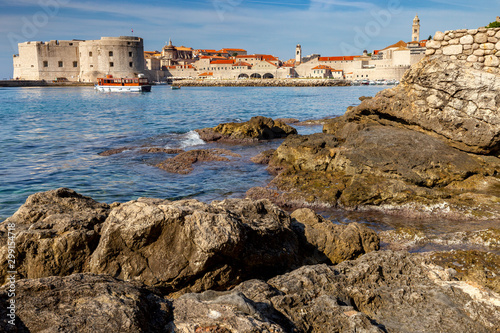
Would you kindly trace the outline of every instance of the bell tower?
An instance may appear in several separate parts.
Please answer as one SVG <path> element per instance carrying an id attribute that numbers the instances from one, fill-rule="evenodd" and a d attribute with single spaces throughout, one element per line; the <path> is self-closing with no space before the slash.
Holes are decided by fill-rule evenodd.
<path id="1" fill-rule="evenodd" d="M 296 57 L 295 59 L 296 63 L 300 63 L 302 60 L 302 51 L 301 46 L 299 43 L 296 47 Z"/>
<path id="2" fill-rule="evenodd" d="M 412 41 L 420 41 L 420 20 L 418 16 L 417 14 L 413 20 L 412 33 Z"/>

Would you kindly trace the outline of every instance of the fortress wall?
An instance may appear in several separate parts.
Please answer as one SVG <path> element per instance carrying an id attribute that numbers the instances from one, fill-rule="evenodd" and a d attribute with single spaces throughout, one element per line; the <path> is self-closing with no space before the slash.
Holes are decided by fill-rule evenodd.
<path id="1" fill-rule="evenodd" d="M 28 42 L 19 44 L 19 55 L 14 57 L 14 78 L 21 78 L 31 80 L 46 80 L 50 81 L 61 77 L 65 77 L 71 80 L 77 81 L 80 69 L 80 64 L 78 50 L 79 41 L 61 41 L 53 40 L 48 42 Z"/>
<path id="2" fill-rule="evenodd" d="M 492 73 L 500 73 L 500 28 L 480 28 L 478 29 L 466 29 L 442 32 L 436 32 L 433 40 L 427 43 L 427 48 L 426 55 L 446 57 L 452 60 L 458 61 L 467 66 Z"/>
<path id="3" fill-rule="evenodd" d="M 144 56 L 143 39 L 138 37 L 102 37 L 101 40 L 93 40 L 85 41 L 80 43 L 80 57 L 81 61 L 80 78 L 83 82 L 95 82 L 97 78 L 107 74 L 113 75 L 115 77 L 137 77 L 137 74 L 144 73 L 144 67 L 145 61 Z"/>
<path id="4" fill-rule="evenodd" d="M 18 44 L 18 48 L 19 54 L 13 56 L 14 67 L 13 78 L 17 78 L 29 80 L 40 80 L 39 69 L 39 64 L 37 51 L 37 47 L 35 43 L 41 43 L 39 42 L 27 42 Z"/>

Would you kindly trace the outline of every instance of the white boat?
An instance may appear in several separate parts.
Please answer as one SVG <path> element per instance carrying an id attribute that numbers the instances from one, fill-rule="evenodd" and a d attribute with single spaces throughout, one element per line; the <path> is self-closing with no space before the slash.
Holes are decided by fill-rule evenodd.
<path id="1" fill-rule="evenodd" d="M 107 75 L 106 78 L 98 78 L 98 82 L 95 86 L 95 90 L 106 92 L 151 92 L 151 85 L 148 81 L 148 79 L 143 77 L 133 78 L 114 78 L 110 75 Z"/>

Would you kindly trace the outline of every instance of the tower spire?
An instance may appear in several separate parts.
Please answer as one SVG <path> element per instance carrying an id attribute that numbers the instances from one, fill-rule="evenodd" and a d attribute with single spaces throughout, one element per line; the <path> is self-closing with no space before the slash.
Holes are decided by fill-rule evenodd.
<path id="1" fill-rule="evenodd" d="M 414 19 L 413 18 L 412 33 L 412 41 L 420 41 L 420 20 L 418 16 L 418 14 L 417 13 Z"/>

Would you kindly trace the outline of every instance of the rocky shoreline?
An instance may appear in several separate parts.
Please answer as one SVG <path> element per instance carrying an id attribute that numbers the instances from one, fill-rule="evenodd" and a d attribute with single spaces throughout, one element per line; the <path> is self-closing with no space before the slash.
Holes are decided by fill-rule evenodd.
<path id="1" fill-rule="evenodd" d="M 494 332 L 500 324 L 500 300 L 498 278 L 500 264 L 497 257 L 485 257 L 487 264 L 479 265 L 481 257 L 470 253 L 451 255 L 455 267 L 448 267 L 450 253 L 416 254 L 379 250 L 379 238 L 373 230 L 356 223 L 341 225 L 332 223 L 309 209 L 300 209 L 289 214 L 266 200 L 234 199 L 207 204 L 194 200 L 171 201 L 145 198 L 125 203 L 103 204 L 68 189 L 59 189 L 32 195 L 15 214 L 0 225 L 0 235 L 6 240 L 9 225 L 16 225 L 16 261 L 18 277 L 16 283 L 16 327 L 8 324 L 9 282 L 0 289 L 0 328 L 6 332 L 85 332 L 89 331 L 152 332 L 354 332 L 460 331 Z M 476 270 L 469 275 L 457 261 L 469 259 L 475 257 Z M 8 282 L 7 262 L 2 262 L 0 276 L 4 282 Z M 1 244 L 2 261 L 7 259 L 8 245 Z"/>
<path id="2" fill-rule="evenodd" d="M 298 135 L 296 129 L 285 123 L 297 121 L 255 117 L 245 123 L 229 123 L 197 130 L 200 137 L 218 148 L 170 151 L 160 147 L 125 147 L 99 153 L 106 157 L 132 149 L 147 153 L 174 155 L 155 166 L 165 171 L 183 174 L 191 172 L 195 163 L 209 161 L 224 163 L 239 156 L 223 147 L 283 139 L 278 149 L 265 151 L 251 160 L 265 165 L 275 177 L 267 187 L 250 188 L 245 199 L 230 199 L 205 203 L 195 200 L 171 200 L 142 198 L 124 203 L 104 204 L 65 188 L 31 195 L 15 214 L 0 224 L 0 237 L 10 241 L 0 245 L 0 304 L 0 330 L 7 332 L 220 332 L 497 332 L 500 325 L 500 130 L 498 74 L 461 65 L 449 58 L 431 55 L 408 71 L 398 87 L 382 91 L 373 98 L 361 98 L 361 105 L 349 108 L 344 116 L 323 120 L 323 133 Z M 376 232 L 365 224 L 328 218 L 309 208 L 327 207 L 354 213 L 374 211 L 399 214 L 401 221 Z M 15 291 L 15 327 L 9 323 L 12 287 Z M 421 225 L 410 223 L 419 219 L 437 232 L 432 235 Z M 15 258 L 15 284 L 7 261 Z M 418 251 L 417 243 L 432 244 L 435 248 Z M 452 221 L 461 227 L 443 229 L 445 221 Z M 452 244 L 453 250 L 438 248 Z"/>
<path id="3" fill-rule="evenodd" d="M 350 86 L 352 82 L 345 80 L 319 79 L 257 79 L 235 80 L 212 80 L 208 79 L 202 80 L 189 80 L 176 80 L 173 84 L 178 86 L 199 87 L 227 86 L 234 87 L 319 87 L 346 86 Z"/>

